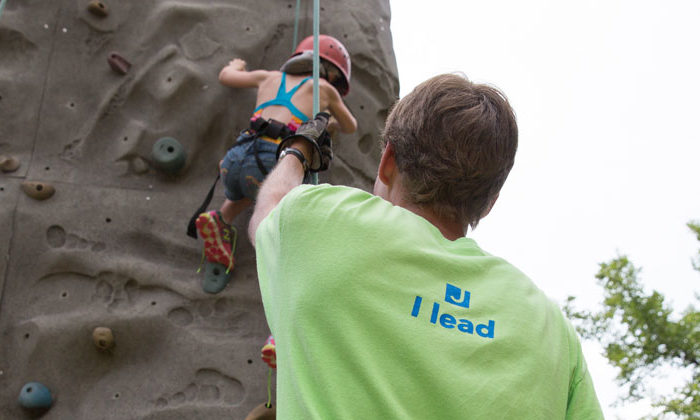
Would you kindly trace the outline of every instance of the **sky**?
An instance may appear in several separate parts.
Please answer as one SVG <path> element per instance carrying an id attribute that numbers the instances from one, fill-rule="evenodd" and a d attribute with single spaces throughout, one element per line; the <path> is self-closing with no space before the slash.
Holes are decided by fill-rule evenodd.
<path id="1" fill-rule="evenodd" d="M 516 112 L 519 128 L 519 146 L 516 163 L 493 210 L 470 235 L 488 252 L 503 257 L 521 269 L 552 299 L 561 303 L 570 295 L 576 296 L 581 308 L 595 309 L 603 296 L 595 278 L 599 264 L 625 254 L 641 269 L 641 280 L 647 289 L 662 292 L 678 313 L 694 301 L 694 292 L 700 292 L 700 274 L 692 269 L 691 258 L 698 253 L 700 245 L 685 223 L 700 219 L 700 131 L 696 125 L 700 112 L 700 57 L 698 53 L 700 1 L 604 0 L 574 1 L 552 0 L 432 1 L 393 0 L 391 27 L 402 97 L 427 78 L 441 73 L 462 71 L 474 82 L 494 84 L 505 93 Z M 649 401 L 615 408 L 610 406 L 621 392 L 614 380 L 617 371 L 600 355 L 601 349 L 596 343 L 584 343 L 584 351 L 606 419 L 633 419 L 649 413 Z M 655 391 L 661 395 L 672 387 L 673 378 L 659 379 Z"/>

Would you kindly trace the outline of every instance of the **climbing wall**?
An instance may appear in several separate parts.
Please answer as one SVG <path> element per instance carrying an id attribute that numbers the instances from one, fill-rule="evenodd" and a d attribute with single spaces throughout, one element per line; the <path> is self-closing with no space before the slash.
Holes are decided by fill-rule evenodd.
<path id="1" fill-rule="evenodd" d="M 267 366 L 259 359 L 260 349 L 268 334 L 257 283 L 254 252 L 244 231 L 251 212 L 244 213 L 234 222 L 240 233 L 234 277 L 219 294 L 205 294 L 197 270 L 202 245 L 185 235 L 187 221 L 203 199 L 216 174 L 217 163 L 246 124 L 254 104 L 254 91 L 225 88 L 217 82 L 218 71 L 234 57 L 246 59 L 249 69 L 278 69 L 293 49 L 295 1 L 219 0 L 104 0 L 100 9 L 89 10 L 89 0 L 8 0 L 0 21 L 0 310 L 0 419 L 23 419 L 37 415 L 19 406 L 18 397 L 27 382 L 40 382 L 50 390 L 54 403 L 43 419 L 244 419 L 249 411 L 267 399 Z M 320 181 L 371 189 L 379 156 L 378 136 L 386 113 L 398 94 L 397 70 L 391 42 L 389 0 L 322 0 L 320 31 L 338 37 L 350 51 L 353 62 L 351 92 L 345 101 L 360 123 L 358 133 L 336 137 L 333 168 Z M 152 146 L 163 137 L 174 137 L 187 152 L 183 169 L 163 172 L 152 158 Z M 312 33 L 312 0 L 301 0 L 299 39 Z M 100 351 L 92 340 L 95 327 L 110 328 L 116 345 Z M 220 186 L 211 205 L 218 208 L 224 198 Z"/>

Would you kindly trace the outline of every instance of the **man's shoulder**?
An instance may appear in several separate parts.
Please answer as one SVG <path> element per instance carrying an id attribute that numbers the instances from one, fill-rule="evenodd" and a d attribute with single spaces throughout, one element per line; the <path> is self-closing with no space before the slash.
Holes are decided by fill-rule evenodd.
<path id="1" fill-rule="evenodd" d="M 358 199 L 362 200 L 371 198 L 375 196 L 363 190 L 352 187 L 339 185 L 321 184 L 317 185 L 303 184 L 291 190 L 282 201 L 287 201 L 289 205 L 297 205 L 303 203 L 308 203 L 309 200 L 328 200 L 351 199 Z"/>

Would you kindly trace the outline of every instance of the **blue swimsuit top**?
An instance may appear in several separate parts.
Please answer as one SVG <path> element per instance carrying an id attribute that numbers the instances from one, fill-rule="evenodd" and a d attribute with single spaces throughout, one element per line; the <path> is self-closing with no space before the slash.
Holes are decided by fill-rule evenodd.
<path id="1" fill-rule="evenodd" d="M 258 111 L 271 105 L 278 105 L 286 107 L 294 116 L 303 122 L 311 119 L 301 111 L 291 102 L 291 98 L 302 85 L 309 80 L 311 80 L 311 77 L 306 77 L 298 84 L 288 91 L 286 91 L 286 73 L 283 72 L 279 88 L 275 98 L 262 104 L 255 109 L 254 113 L 258 112 Z"/>

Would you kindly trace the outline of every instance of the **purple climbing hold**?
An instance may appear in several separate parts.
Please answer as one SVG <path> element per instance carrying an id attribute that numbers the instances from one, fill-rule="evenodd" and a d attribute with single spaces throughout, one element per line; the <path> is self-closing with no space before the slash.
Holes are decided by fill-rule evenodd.
<path id="1" fill-rule="evenodd" d="M 115 52 L 111 52 L 108 57 L 108 61 L 112 69 L 116 72 L 123 75 L 127 74 L 131 67 L 131 63 L 129 62 L 123 57 L 119 54 Z"/>
<path id="2" fill-rule="evenodd" d="M 88 11 L 97 16 L 103 18 L 108 16 L 109 10 L 106 5 L 102 2 L 98 0 L 93 0 L 88 5 Z"/>

